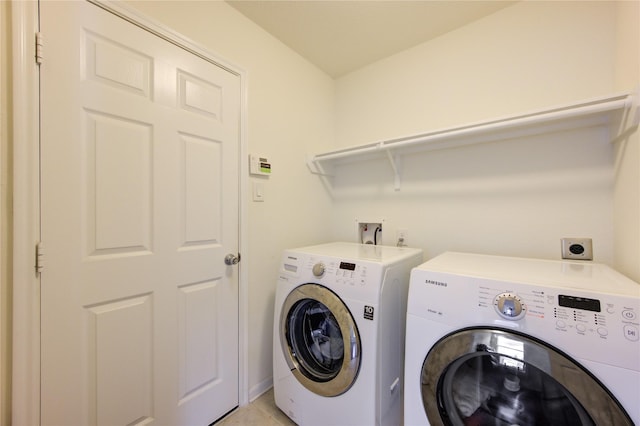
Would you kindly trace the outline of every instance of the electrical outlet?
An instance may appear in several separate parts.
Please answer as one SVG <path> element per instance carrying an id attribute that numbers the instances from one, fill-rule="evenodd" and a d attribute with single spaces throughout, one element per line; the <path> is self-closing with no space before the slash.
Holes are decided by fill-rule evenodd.
<path id="1" fill-rule="evenodd" d="M 592 238 L 561 238 L 561 253 L 563 259 L 586 260 L 593 260 Z"/>
<path id="2" fill-rule="evenodd" d="M 404 228 L 398 228 L 396 232 L 396 236 L 397 244 L 398 246 L 402 246 L 407 244 L 408 233 L 408 229 Z"/>

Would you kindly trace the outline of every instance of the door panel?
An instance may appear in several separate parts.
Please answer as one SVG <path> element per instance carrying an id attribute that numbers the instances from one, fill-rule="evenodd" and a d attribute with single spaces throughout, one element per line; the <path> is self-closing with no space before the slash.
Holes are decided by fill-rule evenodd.
<path id="1" fill-rule="evenodd" d="M 42 327 L 41 408 L 42 424 L 209 424 L 238 404 L 238 268 L 224 265 L 224 254 L 238 252 L 238 229 L 239 77 L 166 41 L 94 5 L 84 2 L 41 2 L 41 25 L 48 53 L 41 67 L 41 107 L 42 239 L 45 243 L 47 264 L 42 276 Z"/>
<path id="2" fill-rule="evenodd" d="M 91 111 L 85 114 L 87 133 L 85 137 L 85 145 L 86 151 L 84 180 L 88 183 L 85 203 L 87 223 L 84 232 L 90 238 L 88 256 L 96 256 L 117 253 L 131 253 L 151 250 L 152 220 L 151 216 L 152 186 L 151 164 L 152 128 L 149 124 L 132 122 L 122 117 L 110 116 L 103 113 Z"/>

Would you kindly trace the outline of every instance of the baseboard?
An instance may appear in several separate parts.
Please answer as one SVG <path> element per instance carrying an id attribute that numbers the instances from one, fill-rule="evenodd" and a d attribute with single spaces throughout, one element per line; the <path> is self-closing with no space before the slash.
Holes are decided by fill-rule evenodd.
<path id="1" fill-rule="evenodd" d="M 249 401 L 252 402 L 273 387 L 273 378 L 269 376 L 269 378 L 251 387 L 249 391 Z"/>

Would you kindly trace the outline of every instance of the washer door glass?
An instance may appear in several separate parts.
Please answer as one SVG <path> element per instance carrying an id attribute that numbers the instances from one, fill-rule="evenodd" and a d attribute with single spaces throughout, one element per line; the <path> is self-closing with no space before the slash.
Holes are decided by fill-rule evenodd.
<path id="1" fill-rule="evenodd" d="M 353 318 L 348 309 L 336 294 L 324 287 L 316 284 L 304 284 L 294 289 L 284 301 L 281 320 L 281 342 L 285 357 L 294 375 L 307 389 L 324 396 L 337 396 L 349 389 L 355 380 L 359 369 L 361 352 L 359 335 Z"/>
<path id="2" fill-rule="evenodd" d="M 431 425 L 557 425 L 633 425 L 627 413 L 601 383 L 578 364 L 559 351 L 539 341 L 511 331 L 492 329 L 466 329 L 444 337 L 430 350 L 423 364 L 421 382 L 422 401 Z"/>

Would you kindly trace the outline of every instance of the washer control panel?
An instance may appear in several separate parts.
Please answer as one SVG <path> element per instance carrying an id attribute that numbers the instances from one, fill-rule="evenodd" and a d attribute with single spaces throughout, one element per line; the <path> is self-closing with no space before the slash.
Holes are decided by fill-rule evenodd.
<path id="1" fill-rule="evenodd" d="M 331 281 L 339 285 L 362 286 L 366 285 L 367 271 L 367 265 L 358 263 L 329 259 L 327 258 L 319 259 L 311 257 L 304 266 L 310 269 L 313 276 L 319 279 Z"/>
<path id="2" fill-rule="evenodd" d="M 324 265 L 325 264 L 320 262 L 313 265 L 312 270 L 313 275 L 317 277 L 322 277 L 324 274 L 326 270 L 326 266 Z"/>

